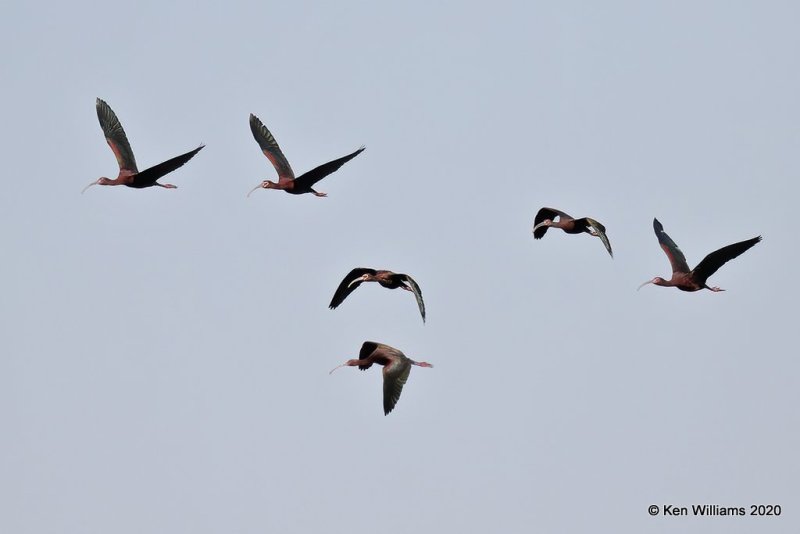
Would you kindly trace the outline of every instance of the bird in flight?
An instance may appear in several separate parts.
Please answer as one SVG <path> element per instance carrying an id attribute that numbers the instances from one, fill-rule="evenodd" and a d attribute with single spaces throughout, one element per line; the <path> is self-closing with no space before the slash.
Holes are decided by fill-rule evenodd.
<path id="1" fill-rule="evenodd" d="M 96 104 L 97 115 L 105 137 L 117 160 L 119 167 L 119 173 L 117 178 L 112 180 L 106 177 L 102 177 L 86 186 L 82 192 L 94 185 L 124 185 L 134 188 L 142 188 L 157 186 L 169 189 L 176 189 L 175 185 L 158 183 L 157 180 L 182 166 L 198 153 L 205 145 L 201 145 L 195 149 L 184 154 L 180 155 L 140 172 L 137 167 L 134 155 L 122 126 L 112 109 L 102 100 L 97 97 Z"/>
<path id="2" fill-rule="evenodd" d="M 377 270 L 369 268 L 355 268 L 346 275 L 337 288 L 329 305 L 329 309 L 334 309 L 338 306 L 356 289 L 364 282 L 377 282 L 382 286 L 386 288 L 393 289 L 401 288 L 414 294 L 422 317 L 423 322 L 425 322 L 426 312 L 421 289 L 411 276 L 386 270 Z"/>
<path id="3" fill-rule="evenodd" d="M 278 175 L 278 183 L 269 180 L 265 180 L 250 191 L 247 196 L 259 188 L 268 189 L 279 189 L 291 194 L 297 194 L 312 193 L 319 197 L 326 197 L 326 193 L 315 191 L 312 187 L 319 181 L 336 171 L 344 164 L 365 150 L 363 146 L 354 152 L 348 155 L 321 165 L 296 178 L 292 169 L 272 134 L 255 115 L 251 114 L 249 122 L 252 133 L 265 156 L 270 160 Z"/>
<path id="4" fill-rule="evenodd" d="M 576 219 L 561 211 L 551 208 L 544 207 L 539 210 L 535 218 L 533 230 L 534 239 L 541 239 L 545 234 L 549 227 L 559 228 L 569 234 L 577 234 L 585 232 L 595 237 L 599 237 L 610 255 L 613 259 L 613 254 L 611 246 L 606 234 L 606 229 L 602 224 L 591 218 L 587 217 Z"/>
<path id="5" fill-rule="evenodd" d="M 394 408 L 398 401 L 403 388 L 409 376 L 412 365 L 423 367 L 434 367 L 428 362 L 417 362 L 406 357 L 400 350 L 384 344 L 367 341 L 362 344 L 358 359 L 351 359 L 331 370 L 329 374 L 342 367 L 349 366 L 358 366 L 360 370 L 365 370 L 376 364 L 383 366 L 383 404 L 385 416 L 389 414 Z"/>
<path id="6" fill-rule="evenodd" d="M 724 264 L 740 255 L 762 240 L 760 236 L 726 246 L 707 255 L 694 269 L 690 269 L 684 255 L 675 242 L 666 234 L 661 223 L 655 217 L 653 223 L 654 230 L 660 245 L 670 261 L 673 272 L 671 279 L 667 280 L 660 277 L 656 277 L 640 285 L 638 289 L 650 284 L 668 287 L 676 287 L 683 291 L 692 292 L 704 289 L 708 289 L 714 292 L 725 291 L 718 287 L 709 287 L 705 281 L 712 275 Z"/>

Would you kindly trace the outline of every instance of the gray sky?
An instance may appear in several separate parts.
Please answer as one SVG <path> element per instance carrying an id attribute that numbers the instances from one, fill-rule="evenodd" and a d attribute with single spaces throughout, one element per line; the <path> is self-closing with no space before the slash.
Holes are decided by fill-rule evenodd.
<path id="1" fill-rule="evenodd" d="M 262 2 L 245 5 L 148 2 L 100 5 L 80 2 L 8 5 L 0 19 L 3 173 L 0 332 L 0 531 L 13 533 L 514 532 L 798 532 L 800 520 L 796 263 L 799 259 L 795 229 L 800 132 L 799 8 L 795 2 L 622 2 L 480 3 Z M 167 180 L 180 189 L 80 188 L 100 176 L 116 176 L 117 167 L 96 120 L 95 97 L 105 98 L 123 123 L 141 169 L 205 143 L 206 148 Z M 656 215 L 693 265 L 721 246 L 761 234 L 765 241 L 719 270 L 710 282 L 729 291 L 689 293 L 637 284 L 670 270 L 651 228 Z M 367 151 L 319 184 L 327 199 L 248 189 L 275 173 L 252 138 L 246 119 L 252 111 L 271 129 L 298 174 L 366 144 Z M 414 369 L 394 413 L 382 416 L 380 370 L 327 372 L 357 353 L 365 339 L 388 343 L 436 367 Z M 425 295 L 429 321 L 423 326 L 411 294 L 365 285 L 334 312 L 326 307 L 342 276 L 356 265 L 390 269 L 414 275 Z M 603 221 L 616 254 L 611 261 L 598 240 L 554 231 L 535 243 L 530 232 L 535 212 L 544 205 Z M 650 518 L 648 505 L 781 504 L 781 518 Z"/>

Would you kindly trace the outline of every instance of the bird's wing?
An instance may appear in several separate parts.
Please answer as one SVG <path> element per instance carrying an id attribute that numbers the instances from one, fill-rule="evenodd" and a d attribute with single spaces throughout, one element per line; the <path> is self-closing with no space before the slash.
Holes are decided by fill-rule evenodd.
<path id="1" fill-rule="evenodd" d="M 613 258 L 613 254 L 609 239 L 607 238 L 605 226 L 593 219 L 586 217 L 585 219 L 588 225 L 597 233 L 611 257 Z"/>
<path id="2" fill-rule="evenodd" d="M 397 358 L 392 361 L 391 364 L 384 366 L 383 373 L 383 384 L 384 388 L 383 401 L 385 415 L 388 415 L 394 408 L 400 397 L 403 388 L 410 374 L 411 368 L 411 364 L 406 358 Z"/>
<path id="3" fill-rule="evenodd" d="M 409 284 L 415 296 L 423 321 L 425 323 L 425 306 L 422 295 L 422 291 L 418 285 L 410 275 L 404 274 L 399 274 L 398 277 Z"/>
<path id="4" fill-rule="evenodd" d="M 390 364 L 392 360 L 404 357 L 403 353 L 391 346 L 376 342 L 366 341 L 365 340 L 359 353 L 359 359 L 362 360 L 366 359 L 375 353 L 376 358 L 374 358 L 374 361 L 382 365 L 386 365 Z M 359 369 L 364 370 L 368 368 L 373 364 L 369 364 L 364 366 L 359 366 Z"/>
<path id="5" fill-rule="evenodd" d="M 321 165 L 303 174 L 295 180 L 296 186 L 300 189 L 310 188 L 319 181 L 339 169 L 344 164 L 366 149 L 363 147 L 348 155 Z"/>
<path id="6" fill-rule="evenodd" d="M 376 349 L 383 345 L 380 343 L 369 341 L 365 341 L 362 345 L 359 354 L 359 359 L 365 359 L 371 355 Z"/>
<path id="7" fill-rule="evenodd" d="M 359 360 L 363 360 L 367 358 L 377 349 L 382 345 L 375 342 L 365 341 L 362 345 L 359 354 Z M 364 365 L 360 365 L 359 368 L 361 370 L 365 370 L 372 366 L 371 362 L 370 364 Z"/>
<path id="8" fill-rule="evenodd" d="M 102 99 L 96 98 L 96 109 L 98 118 L 107 142 L 114 153 L 121 171 L 129 171 L 134 174 L 138 171 L 134 155 L 122 125 L 113 111 Z"/>
<path id="9" fill-rule="evenodd" d="M 250 114 L 249 124 L 253 135 L 258 144 L 265 155 L 271 162 L 278 174 L 280 183 L 294 180 L 295 176 L 293 171 L 288 161 L 282 152 L 274 137 L 271 133 L 255 115 Z"/>
<path id="10" fill-rule="evenodd" d="M 329 305 L 329 309 L 334 309 L 342 303 L 362 282 L 353 283 L 353 281 L 365 274 L 376 274 L 376 270 L 368 268 L 355 268 L 346 275 L 337 288 Z"/>
<path id="11" fill-rule="evenodd" d="M 165 161 L 147 169 L 135 175 L 133 185 L 136 187 L 144 187 L 152 185 L 160 178 L 182 166 L 196 155 L 205 145 L 200 146 L 188 152 Z"/>
<path id="12" fill-rule="evenodd" d="M 736 243 L 724 247 L 709 254 L 698 264 L 692 272 L 693 278 L 697 283 L 705 284 L 706 280 L 718 270 L 723 265 L 729 261 L 737 257 L 759 242 L 762 238 L 760 236 Z"/>
<path id="13" fill-rule="evenodd" d="M 572 219 L 572 217 L 564 212 L 551 208 L 543 207 L 538 211 L 534 221 L 534 227 L 548 219 L 553 220 L 557 217 L 563 220 L 566 219 Z M 534 233 L 534 239 L 541 239 L 545 234 L 548 228 L 547 226 L 543 226 L 536 229 Z"/>
<path id="14" fill-rule="evenodd" d="M 663 230 L 663 226 L 655 217 L 653 223 L 655 233 L 660 244 L 671 264 L 673 273 L 688 273 L 690 269 L 687 263 L 684 255 L 677 245 Z"/>

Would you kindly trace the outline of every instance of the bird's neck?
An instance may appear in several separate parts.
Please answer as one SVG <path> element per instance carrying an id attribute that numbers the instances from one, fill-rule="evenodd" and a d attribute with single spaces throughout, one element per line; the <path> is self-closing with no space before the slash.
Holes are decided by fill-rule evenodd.
<path id="1" fill-rule="evenodd" d="M 125 174 L 124 175 L 122 171 L 117 178 L 113 179 L 105 177 L 102 178 L 97 182 L 101 185 L 115 186 L 116 185 L 124 185 L 132 181 L 132 174 Z"/>

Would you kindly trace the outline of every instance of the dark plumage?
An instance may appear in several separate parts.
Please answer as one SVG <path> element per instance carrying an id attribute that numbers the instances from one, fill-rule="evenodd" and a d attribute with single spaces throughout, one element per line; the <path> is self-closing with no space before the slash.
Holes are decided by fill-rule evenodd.
<path id="1" fill-rule="evenodd" d="M 549 227 L 559 228 L 569 234 L 587 233 L 593 236 L 600 238 L 608 252 L 613 258 L 613 254 L 611 246 L 606 234 L 606 230 L 604 226 L 597 221 L 587 217 L 576 219 L 562 211 L 546 207 L 540 209 L 535 218 L 533 230 L 534 239 L 541 239 L 545 234 Z"/>
<path id="2" fill-rule="evenodd" d="M 409 275 L 385 270 L 377 270 L 369 268 L 355 268 L 348 273 L 341 282 L 336 290 L 330 303 L 329 308 L 334 309 L 338 306 L 357 288 L 364 282 L 377 282 L 382 286 L 391 289 L 401 288 L 414 293 L 424 323 L 425 320 L 425 306 L 420 287 Z"/>
<path id="3" fill-rule="evenodd" d="M 96 109 L 98 118 L 108 144 L 114 153 L 119 165 L 119 173 L 117 178 L 113 180 L 106 177 L 102 177 L 86 186 L 83 191 L 94 185 L 124 185 L 134 188 L 143 188 L 155 186 L 171 189 L 178 187 L 172 184 L 159 184 L 157 180 L 179 168 L 195 156 L 205 145 L 201 145 L 195 149 L 139 172 L 132 149 L 120 122 L 111 108 L 102 100 L 98 98 L 96 102 Z"/>
<path id="4" fill-rule="evenodd" d="M 341 367 L 348 366 L 358 366 L 360 370 L 365 370 L 370 368 L 373 363 L 383 366 L 383 404 L 385 416 L 392 411 L 399 399 L 403 388 L 410 374 L 412 365 L 423 367 L 434 367 L 428 362 L 417 362 L 408 358 L 399 350 L 384 344 L 368 341 L 362 344 L 358 359 L 351 359 L 333 369 L 330 373 Z"/>
<path id="5" fill-rule="evenodd" d="M 723 265 L 732 259 L 737 257 L 762 240 L 760 236 L 726 246 L 707 255 L 694 269 L 690 269 L 684 255 L 677 245 L 663 229 L 663 226 L 655 217 L 653 223 L 654 230 L 660 245 L 669 259 L 673 272 L 671 279 L 666 280 L 658 276 L 640 285 L 639 289 L 645 285 L 651 284 L 668 287 L 676 287 L 683 291 L 694 292 L 705 288 L 715 292 L 724 291 L 718 287 L 709 287 L 706 282 L 708 278 L 712 275 Z"/>
<path id="6" fill-rule="evenodd" d="M 270 189 L 280 189 L 291 194 L 298 194 L 311 193 L 322 198 L 327 194 L 313 190 L 313 186 L 322 179 L 336 171 L 343 165 L 366 149 L 362 147 L 350 154 L 319 166 L 296 178 L 291 167 L 272 134 L 256 116 L 251 113 L 249 122 L 252 134 L 266 157 L 270 160 L 278 174 L 278 183 L 269 180 L 265 180 L 250 191 L 248 195 L 259 188 Z"/>

